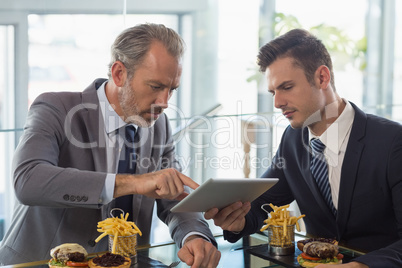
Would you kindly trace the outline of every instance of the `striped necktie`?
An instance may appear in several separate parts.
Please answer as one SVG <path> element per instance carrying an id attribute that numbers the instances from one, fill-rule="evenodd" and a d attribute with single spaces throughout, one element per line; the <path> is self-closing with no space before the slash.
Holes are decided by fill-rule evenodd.
<path id="1" fill-rule="evenodd" d="M 312 151 L 313 157 L 311 158 L 311 162 L 310 169 L 315 180 L 319 188 L 324 199 L 334 215 L 336 216 L 337 212 L 333 204 L 331 190 L 329 183 L 328 170 L 328 165 L 323 152 L 324 152 L 326 146 L 318 139 L 312 139 L 310 144 L 311 144 Z"/>
<path id="2" fill-rule="evenodd" d="M 124 128 L 124 133 L 123 137 L 124 143 L 121 153 L 118 168 L 118 174 L 134 174 L 136 167 L 136 157 L 134 148 L 135 130 L 134 126 L 130 125 L 126 125 Z M 125 213 L 129 213 L 128 220 L 133 221 L 132 214 L 132 201 L 133 195 L 128 195 L 119 197 L 115 201 L 115 207 L 122 209 Z M 123 128 L 119 129 L 122 130 Z"/>

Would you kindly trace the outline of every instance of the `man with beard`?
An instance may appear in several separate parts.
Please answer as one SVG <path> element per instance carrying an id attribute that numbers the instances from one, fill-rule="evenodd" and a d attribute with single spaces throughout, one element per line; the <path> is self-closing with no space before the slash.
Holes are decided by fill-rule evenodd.
<path id="1" fill-rule="evenodd" d="M 94 240 L 99 234 L 96 227 L 98 222 L 110 216 L 111 208 L 129 205 L 126 209 L 143 234 L 138 240 L 139 245 L 149 244 L 153 206 L 156 201 L 159 218 L 168 225 L 173 239 L 181 249 L 178 253 L 180 259 L 193 267 L 216 267 L 220 259 L 215 240 L 200 213 L 171 213 L 170 208 L 186 195 L 185 187 L 195 188 L 199 185 L 180 172 L 180 167 L 176 157 L 168 119 L 162 111 L 168 107 L 168 101 L 179 85 L 182 69 L 183 41 L 178 34 L 163 25 L 151 24 L 141 24 L 123 31 L 117 38 L 112 46 L 112 57 L 109 66 L 109 79 L 97 79 L 82 92 L 44 93 L 35 100 L 30 109 L 22 138 L 13 158 L 14 183 L 17 200 L 13 221 L 0 247 L 0 264 L 12 264 L 49 258 L 49 250 L 58 245 L 69 242 L 81 244 L 89 252 L 107 251 L 107 238 L 95 244 Z M 134 150 L 129 156 L 131 172 L 121 172 L 119 160 L 127 146 Z M 125 140 L 126 126 L 132 126 L 134 147 Z"/>
<path id="2" fill-rule="evenodd" d="M 295 29 L 271 41 L 262 47 L 258 56 L 258 63 L 268 82 L 268 91 L 273 94 L 274 104 L 290 122 L 282 137 L 281 142 L 271 165 L 262 177 L 280 178 L 278 183 L 250 204 L 238 202 L 220 210 L 214 208 L 204 214 L 206 219 L 214 219 L 215 224 L 223 228 L 225 239 L 233 242 L 244 236 L 258 231 L 262 226 L 268 214 L 260 208 L 264 204 L 272 204 L 280 206 L 296 201 L 304 218 L 307 233 L 316 237 L 337 238 L 341 244 L 364 251 L 368 253 L 340 266 L 345 267 L 402 267 L 402 127 L 399 123 L 365 113 L 352 103 L 340 97 L 336 90 L 331 58 L 321 41 L 305 30 Z M 333 267 L 322 264 L 316 267 Z"/>

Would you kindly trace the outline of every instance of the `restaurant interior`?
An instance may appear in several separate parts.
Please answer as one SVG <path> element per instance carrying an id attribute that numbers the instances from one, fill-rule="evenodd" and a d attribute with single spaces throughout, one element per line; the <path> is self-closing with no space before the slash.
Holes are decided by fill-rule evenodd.
<path id="1" fill-rule="evenodd" d="M 39 1 L 21 0 L 1 0 L 0 8 L 0 242 L 10 225 L 15 199 L 11 169 L 13 153 L 21 136 L 29 107 L 39 94 L 50 91 L 82 91 L 96 78 L 106 78 L 111 45 L 114 39 L 123 29 L 145 22 L 161 23 L 177 31 L 184 39 L 186 46 L 180 87 L 170 100 L 169 107 L 165 112 L 169 118 L 175 141 L 177 155 L 184 173 L 200 184 L 211 178 L 259 178 L 269 166 L 278 146 L 283 132 L 289 123 L 274 105 L 262 73 L 257 69 L 256 58 L 260 47 L 274 38 L 294 28 L 307 29 L 322 39 L 332 56 L 338 92 L 340 96 L 352 102 L 368 113 L 375 114 L 402 123 L 402 0 L 340 0 L 336 1 L 308 0 L 190 0 L 115 0 L 43 0 Z M 154 214 L 151 243 L 157 244 L 171 241 L 168 229 Z M 222 230 L 209 221 L 210 227 L 217 236 L 221 235 Z M 298 213 L 297 203 L 291 203 L 291 209 Z"/>

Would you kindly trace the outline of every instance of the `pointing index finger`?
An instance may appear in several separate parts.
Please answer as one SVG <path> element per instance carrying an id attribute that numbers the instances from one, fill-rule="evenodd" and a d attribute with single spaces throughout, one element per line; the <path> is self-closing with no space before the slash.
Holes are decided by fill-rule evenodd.
<path id="1" fill-rule="evenodd" d="M 177 175 L 183 183 L 184 185 L 188 186 L 192 189 L 194 190 L 199 187 L 199 184 L 194 181 L 189 177 L 183 174 L 176 170 L 176 173 Z"/>

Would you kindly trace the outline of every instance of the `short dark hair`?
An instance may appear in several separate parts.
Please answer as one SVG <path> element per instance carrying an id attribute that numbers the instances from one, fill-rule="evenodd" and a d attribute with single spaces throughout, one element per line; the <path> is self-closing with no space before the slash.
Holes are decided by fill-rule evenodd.
<path id="1" fill-rule="evenodd" d="M 185 48 L 185 44 L 182 38 L 172 29 L 161 24 L 147 23 L 134 26 L 123 31 L 116 39 L 112 45 L 111 50 L 111 59 L 109 65 L 108 76 L 111 77 L 111 67 L 115 61 L 121 61 L 127 69 L 128 77 L 132 76 L 137 66 L 141 64 L 145 56 L 149 50 L 152 43 L 156 41 L 162 43 L 167 50 L 173 57 L 182 58 Z"/>
<path id="2" fill-rule="evenodd" d="M 329 53 L 322 42 L 316 37 L 307 31 L 302 29 L 294 29 L 272 40 L 260 48 L 257 60 L 261 72 L 265 72 L 267 67 L 271 65 L 276 59 L 281 58 L 289 57 L 293 59 L 295 65 L 303 70 L 308 82 L 313 86 L 314 80 L 314 74 L 318 67 L 322 65 L 327 66 L 330 71 L 331 79 L 331 86 L 335 92 L 334 75 L 332 61 Z"/>

